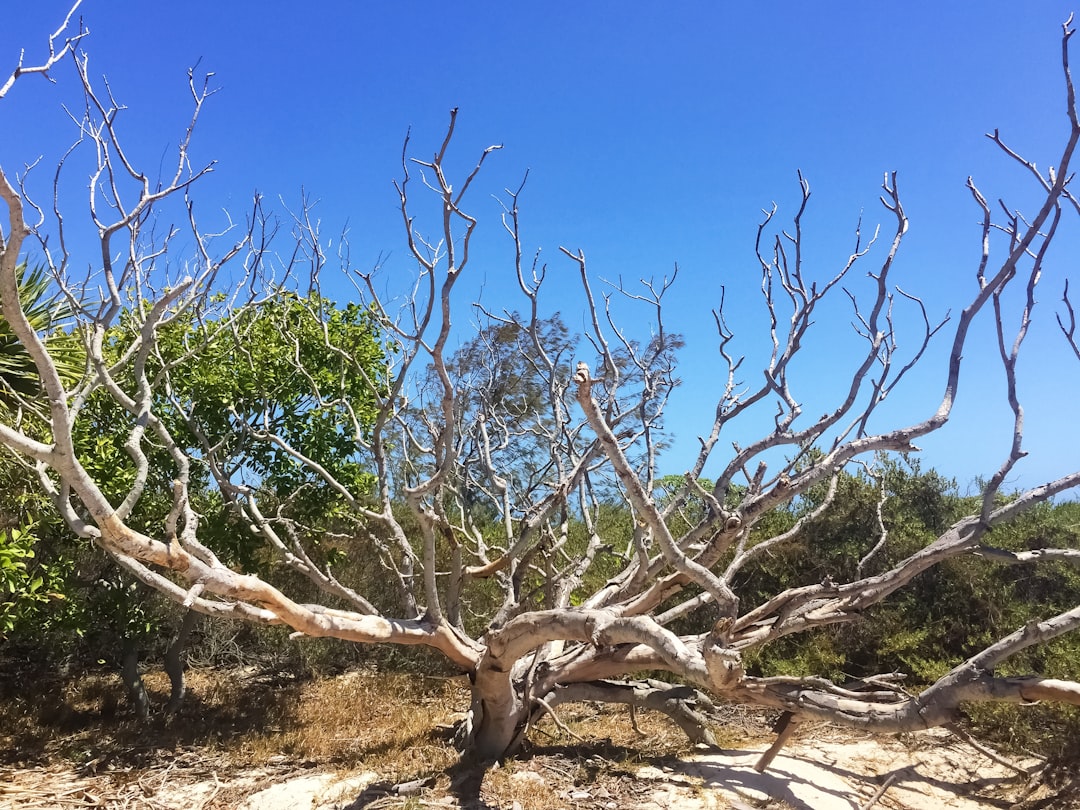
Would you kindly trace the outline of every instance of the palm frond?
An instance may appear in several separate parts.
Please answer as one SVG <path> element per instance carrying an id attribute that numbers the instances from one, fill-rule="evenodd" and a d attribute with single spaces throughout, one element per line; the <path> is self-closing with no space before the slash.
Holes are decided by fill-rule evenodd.
<path id="1" fill-rule="evenodd" d="M 33 330 L 45 337 L 46 344 L 61 377 L 66 382 L 74 382 L 82 375 L 84 367 L 83 353 L 77 339 L 63 328 L 70 315 L 70 308 L 50 294 L 50 280 L 44 267 L 38 265 L 31 270 L 25 262 L 17 268 L 20 304 Z M 33 399 L 41 395 L 41 384 L 39 375 L 31 357 L 14 333 L 9 322 L 0 315 L 0 408 L 12 409 L 22 400 Z"/>

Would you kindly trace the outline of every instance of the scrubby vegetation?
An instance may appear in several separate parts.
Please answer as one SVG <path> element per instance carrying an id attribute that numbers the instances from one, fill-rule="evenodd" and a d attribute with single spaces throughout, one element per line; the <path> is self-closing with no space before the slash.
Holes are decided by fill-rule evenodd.
<path id="1" fill-rule="evenodd" d="M 1080 570 L 1066 562 L 1048 561 L 1036 567 L 1003 566 L 998 560 L 975 557 L 955 560 L 932 569 L 888 601 L 869 610 L 865 620 L 790 637 L 747 659 L 747 669 L 758 676 L 821 674 L 839 683 L 882 673 L 905 673 L 905 688 L 917 692 L 947 671 L 957 659 L 966 658 L 1036 616 L 1056 613 L 1080 601 Z M 168 648 L 178 631 L 184 614 L 160 596 L 112 569 L 99 551 L 75 544 L 58 522 L 40 521 L 32 533 L 18 510 L 29 491 L 4 488 L 6 513 L 27 556 L 19 557 L 20 568 L 7 567 L 8 618 L 0 653 L 21 683 L 71 679 L 84 673 L 120 672 L 126 650 L 138 649 L 142 670 L 159 684 Z M 744 572 L 739 587 L 752 607 L 780 590 L 814 583 L 824 577 L 851 578 L 865 553 L 868 538 L 887 532 L 887 543 L 866 566 L 881 571 L 923 545 L 972 508 L 972 497 L 960 494 L 956 483 L 903 457 L 888 460 L 881 475 L 845 474 L 830 513 L 811 524 L 799 541 L 780 547 Z M 422 650 L 358 646 L 332 639 L 289 640 L 286 630 L 200 619 L 188 640 L 186 654 L 200 668 L 255 668 L 302 681 L 361 668 L 447 678 L 454 673 L 442 657 Z M 1080 739 L 1080 716 L 1072 706 L 970 706 L 966 710 L 969 725 L 981 736 L 1015 752 L 1032 751 L 1063 762 L 1076 755 L 1075 740 Z M 1080 549 L 1080 504 L 1074 501 L 1043 504 L 993 535 L 996 549 L 1017 552 L 1049 546 Z M 1036 671 L 1061 679 L 1080 678 L 1080 638 L 1066 636 L 1010 660 L 1006 673 Z M 375 597 L 387 587 L 376 566 L 348 551 L 348 538 L 336 540 L 337 574 Z M 602 531 L 616 542 L 628 542 L 634 523 L 625 507 L 613 502 L 604 511 Z M 814 508 L 812 497 L 775 512 L 761 531 L 774 534 Z M 262 566 L 271 582 L 285 586 L 291 573 L 264 559 Z M 480 604 L 498 600 L 495 585 L 475 597 Z M 572 543 L 585 545 L 583 525 L 571 528 Z M 162 714 L 167 701 L 158 693 L 153 714 Z"/>

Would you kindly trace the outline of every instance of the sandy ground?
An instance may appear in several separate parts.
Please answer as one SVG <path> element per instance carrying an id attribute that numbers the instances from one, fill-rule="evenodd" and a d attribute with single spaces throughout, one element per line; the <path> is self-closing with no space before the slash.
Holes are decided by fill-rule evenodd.
<path id="1" fill-rule="evenodd" d="M 989 759 L 946 732 L 932 732 L 914 737 L 853 739 L 850 732 L 821 727 L 795 739 L 762 775 L 752 767 L 766 746 L 706 753 L 637 768 L 633 776 L 624 773 L 614 780 L 581 786 L 559 777 L 558 768 L 527 760 L 509 764 L 510 779 L 542 784 L 556 793 L 564 807 L 606 810 L 691 810 L 771 808 L 787 810 L 861 810 L 872 802 L 875 810 L 973 810 L 1009 807 L 1008 795 L 1024 785 L 1015 773 Z M 203 764 L 198 770 L 157 769 L 125 782 L 114 776 L 81 776 L 58 770 L 0 771 L 0 808 L 145 808 L 153 810 L 358 810 L 370 807 L 461 807 L 449 790 L 419 787 L 409 796 L 395 796 L 374 772 L 333 772 L 316 769 L 298 772 L 284 764 L 224 776 Z M 502 810 L 531 810 L 516 800 Z M 482 801 L 465 806 L 487 807 Z"/>
<path id="2" fill-rule="evenodd" d="M 660 767 L 648 766 L 638 769 L 635 789 L 621 796 L 587 787 L 563 791 L 568 807 L 633 808 L 637 810 L 702 810 L 714 808 L 756 808 L 785 805 L 796 810 L 860 810 L 888 783 L 874 805 L 885 810 L 975 810 L 1002 806 L 1002 794 L 1018 787 L 1014 772 L 992 762 L 946 733 L 923 734 L 917 741 L 874 738 L 852 741 L 849 733 L 830 738 L 826 728 L 816 737 L 795 742 L 761 775 L 753 767 L 765 747 L 703 754 Z M 319 774 L 286 781 L 249 796 L 239 810 L 359 810 L 372 802 L 361 793 L 379 777 L 371 772 L 354 774 Z M 430 796 L 431 804 L 454 806 L 453 798 Z M 544 779 L 533 771 L 523 770 L 518 775 Z"/>
<path id="3" fill-rule="evenodd" d="M 798 810 L 860 810 L 888 783 L 874 806 L 899 810 L 974 810 L 991 807 L 1000 808 L 1003 794 L 1019 787 L 1015 772 L 993 762 L 946 733 L 926 733 L 913 741 L 882 738 L 852 741 L 850 736 L 799 740 L 785 749 L 762 775 L 753 769 L 762 749 L 705 754 L 679 764 L 666 773 L 653 768 L 642 769 L 638 777 L 657 780 L 659 793 L 670 792 L 667 806 L 683 808 L 721 808 L 742 802 L 753 808 L 781 801 Z"/>

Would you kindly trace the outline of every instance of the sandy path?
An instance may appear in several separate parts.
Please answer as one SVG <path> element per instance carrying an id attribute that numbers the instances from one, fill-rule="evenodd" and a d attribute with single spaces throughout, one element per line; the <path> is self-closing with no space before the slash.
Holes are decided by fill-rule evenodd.
<path id="1" fill-rule="evenodd" d="M 986 758 L 946 732 L 931 732 L 903 741 L 893 738 L 869 738 L 861 740 L 819 729 L 826 738 L 802 739 L 787 747 L 763 775 L 752 768 L 765 747 L 700 755 L 678 764 L 666 772 L 653 768 L 643 768 L 638 777 L 657 780 L 671 807 L 698 808 L 727 807 L 733 801 L 759 806 L 770 800 L 781 801 L 798 810 L 861 810 L 888 781 L 888 786 L 874 806 L 898 810 L 976 810 L 1001 806 L 1001 794 L 1018 788 L 1016 773 Z M 701 786 L 681 798 L 682 804 L 674 804 L 692 786 Z M 667 786 L 680 788 L 673 795 Z"/>

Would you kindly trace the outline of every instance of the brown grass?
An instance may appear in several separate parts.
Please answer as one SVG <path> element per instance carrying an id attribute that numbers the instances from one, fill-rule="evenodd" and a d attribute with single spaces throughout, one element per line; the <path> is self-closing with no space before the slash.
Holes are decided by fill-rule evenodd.
<path id="1" fill-rule="evenodd" d="M 159 711 L 166 701 L 168 683 L 162 674 L 147 674 L 146 683 L 157 712 L 145 723 L 138 722 L 127 709 L 118 677 L 104 672 L 66 680 L 36 676 L 0 678 L 0 765 L 65 767 L 83 774 L 139 774 L 182 762 L 193 771 L 212 765 L 214 775 L 273 768 L 283 771 L 265 778 L 284 778 L 284 772 L 307 768 L 376 771 L 386 785 L 434 775 L 436 794 L 454 794 L 508 808 L 514 803 L 538 810 L 568 806 L 567 793 L 578 789 L 617 801 L 636 788 L 631 774 L 639 763 L 658 763 L 691 750 L 685 736 L 662 715 L 639 711 L 635 731 L 626 708 L 579 704 L 562 707 L 559 718 L 579 739 L 571 738 L 548 719 L 533 728 L 521 757 L 481 774 L 459 765 L 459 756 L 447 740 L 449 727 L 467 710 L 469 696 L 464 680 L 389 673 L 354 672 L 335 678 L 300 680 L 283 673 L 195 670 L 188 675 L 189 696 L 179 714 L 169 719 Z M 726 744 L 746 739 L 746 723 L 738 721 Z"/>
<path id="2" fill-rule="evenodd" d="M 440 724 L 449 722 L 468 699 L 463 689 L 451 680 L 411 675 L 356 673 L 337 678 L 301 681 L 287 675 L 197 670 L 188 674 L 189 694 L 181 711 L 172 718 L 157 712 L 145 723 L 138 722 L 126 707 L 121 686 L 114 674 L 89 674 L 70 681 L 47 682 L 38 677 L 0 696 L 0 762 L 23 765 L 61 759 L 83 767 L 93 760 L 125 765 L 149 765 L 156 759 L 196 745 L 237 768 L 283 759 L 295 762 L 328 762 L 377 768 L 396 760 L 448 765 L 455 759 L 452 750 L 432 735 Z M 167 700 L 167 679 L 153 672 L 144 678 L 154 706 L 159 707 Z"/>

